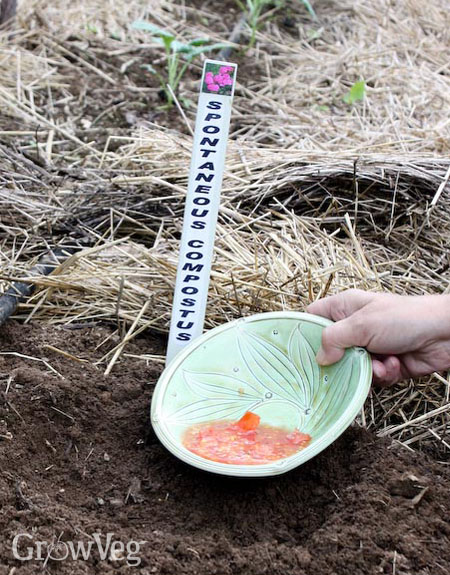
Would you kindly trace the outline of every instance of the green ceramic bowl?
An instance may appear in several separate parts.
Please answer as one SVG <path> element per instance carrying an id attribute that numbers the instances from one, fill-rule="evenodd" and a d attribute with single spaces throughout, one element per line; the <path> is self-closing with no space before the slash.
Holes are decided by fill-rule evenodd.
<path id="1" fill-rule="evenodd" d="M 156 434 L 169 451 L 182 460 L 201 469 L 225 475 L 254 477 L 281 474 L 309 460 L 333 442 L 351 423 L 361 409 L 369 391 L 372 373 L 370 355 L 363 348 L 350 348 L 340 362 L 328 367 L 320 367 L 314 358 L 320 346 L 322 329 L 333 322 L 323 318 L 298 312 L 274 312 L 255 315 L 228 323 L 209 331 L 187 346 L 164 371 L 155 388 L 151 410 L 151 420 Z M 308 433 L 313 439 L 304 450 L 285 458 L 265 464 L 243 465 L 220 463 L 205 459 L 189 451 L 182 445 L 182 436 L 187 427 L 197 423 L 223 419 L 237 421 L 247 410 L 259 414 L 262 423 Z"/>

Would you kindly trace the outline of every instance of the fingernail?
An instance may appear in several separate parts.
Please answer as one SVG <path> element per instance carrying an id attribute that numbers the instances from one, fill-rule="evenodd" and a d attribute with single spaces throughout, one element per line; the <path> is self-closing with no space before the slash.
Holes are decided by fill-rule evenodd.
<path id="1" fill-rule="evenodd" d="M 388 358 L 386 362 L 387 366 L 392 369 L 396 369 L 397 367 L 397 360 L 392 357 L 388 357 Z"/>
<path id="2" fill-rule="evenodd" d="M 327 359 L 326 354 L 323 348 L 321 346 L 316 355 L 316 360 L 319 365 L 327 365 Z"/>

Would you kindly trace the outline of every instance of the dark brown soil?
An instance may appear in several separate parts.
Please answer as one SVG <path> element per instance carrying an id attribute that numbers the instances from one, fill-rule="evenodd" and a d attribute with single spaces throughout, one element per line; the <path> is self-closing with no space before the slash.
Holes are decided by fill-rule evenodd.
<path id="1" fill-rule="evenodd" d="M 449 517 L 450 471 L 446 466 L 377 438 L 355 427 L 314 460 L 284 476 L 262 480 L 237 480 L 202 473 L 175 460 L 159 443 L 150 430 L 149 409 L 152 390 L 160 372 L 160 365 L 145 365 L 144 361 L 128 358 L 117 364 L 108 379 L 92 362 L 105 352 L 93 350 L 110 332 L 108 327 L 73 330 L 10 323 L 0 330 L 0 575 L 62 572 L 61 574 L 131 572 L 135 569 L 144 574 L 353 575 L 389 574 L 404 575 L 437 575 L 450 573 Z M 42 560 L 38 561 L 36 542 L 87 542 L 98 532 L 105 541 L 108 531 L 116 541 L 147 541 L 140 547 L 138 567 L 127 566 L 126 554 L 116 553 L 116 559 L 101 560 L 96 546 L 88 560 L 58 560 L 65 547 L 61 543 L 47 556 L 48 548 L 43 545 Z M 137 354 L 163 351 L 163 341 L 149 335 L 128 346 L 127 352 Z M 32 552 L 33 558 L 23 562 L 13 557 L 12 542 L 18 533 L 29 535 L 21 539 L 17 550 L 23 557 Z M 47 343 L 90 362 L 76 362 L 46 348 Z M 44 363 L 3 352 L 13 352 L 45 359 L 62 377 L 50 371 Z"/>

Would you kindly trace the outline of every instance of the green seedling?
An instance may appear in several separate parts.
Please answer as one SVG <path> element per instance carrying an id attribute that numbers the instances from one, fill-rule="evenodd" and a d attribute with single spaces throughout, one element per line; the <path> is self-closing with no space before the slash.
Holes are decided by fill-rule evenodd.
<path id="1" fill-rule="evenodd" d="M 308 0 L 300 0 L 303 5 L 304 5 L 311 17 L 315 20 L 317 20 L 317 16 L 311 4 Z"/>
<path id="2" fill-rule="evenodd" d="M 286 0 L 246 0 L 245 2 L 242 0 L 236 0 L 236 3 L 246 16 L 247 23 L 251 32 L 248 48 L 250 48 L 254 45 L 256 37 L 256 33 L 259 27 L 260 19 L 266 7 L 273 5 L 278 9 L 282 8 L 286 5 Z M 313 19 L 317 20 L 316 14 L 309 0 L 299 0 L 306 8 Z"/>
<path id="3" fill-rule="evenodd" d="M 245 13 L 246 20 L 251 32 L 250 39 L 248 44 L 248 48 L 253 47 L 256 37 L 256 33 L 259 27 L 260 18 L 264 10 L 268 5 L 272 3 L 272 0 L 246 0 L 245 4 L 244 2 L 240 0 L 235 0 L 240 9 Z"/>
<path id="4" fill-rule="evenodd" d="M 164 92 L 167 103 L 165 107 L 170 108 L 174 102 L 173 94 L 175 94 L 182 79 L 186 71 L 193 60 L 201 54 L 224 48 L 227 44 L 217 43 L 210 43 L 209 38 L 200 38 L 194 39 L 186 43 L 181 42 L 176 39 L 175 35 L 148 22 L 142 21 L 137 21 L 133 23 L 133 28 L 149 32 L 152 36 L 155 42 L 159 44 L 165 48 L 166 56 L 166 68 L 165 73 L 159 73 L 152 65 L 148 64 L 143 65 L 142 68 L 155 75 L 158 79 Z"/>
<path id="5" fill-rule="evenodd" d="M 98 35 L 98 30 L 96 26 L 92 24 L 88 23 L 85 28 L 86 28 L 86 31 L 92 34 Z"/>
<path id="6" fill-rule="evenodd" d="M 364 80 L 360 80 L 352 85 L 349 91 L 343 97 L 344 102 L 351 105 L 358 101 L 362 101 L 365 95 L 366 85 Z"/>
<path id="7" fill-rule="evenodd" d="M 316 109 L 323 112 L 328 112 L 330 111 L 330 107 L 327 105 L 321 105 L 317 104 L 313 107 Z"/>

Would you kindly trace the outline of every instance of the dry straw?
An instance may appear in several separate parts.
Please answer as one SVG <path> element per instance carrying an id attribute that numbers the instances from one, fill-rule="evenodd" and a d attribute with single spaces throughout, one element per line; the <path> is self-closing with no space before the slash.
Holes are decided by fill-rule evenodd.
<path id="1" fill-rule="evenodd" d="M 448 18 L 445 0 L 425 4 L 416 0 L 401 0 L 394 5 L 386 0 L 375 4 L 362 1 L 318 4 L 319 23 L 313 23 L 297 4 L 295 19 L 288 22 L 281 13 L 267 19 L 257 36 L 257 45 L 240 69 L 207 316 L 208 328 L 253 312 L 302 308 L 313 299 L 351 287 L 415 294 L 449 291 L 449 137 Z M 186 37 L 209 35 L 223 42 L 233 26 L 205 4 L 200 13 L 187 3 L 155 2 L 150 9 L 146 1 L 42 3 L 28 0 L 19 9 L 19 30 L 0 37 L 2 84 L 0 91 L 0 245 L 1 285 L 6 288 L 10 280 L 27 278 L 39 288 L 21 310 L 22 319 L 57 324 L 106 321 L 113 325 L 122 339 L 109 353 L 99 348 L 99 361 L 108 373 L 127 353 L 127 343 L 148 329 L 167 331 L 191 144 L 182 116 L 174 130 L 163 127 L 167 119 L 147 107 L 158 88 L 127 73 L 150 58 L 158 65 L 160 53 L 143 33 L 128 29 L 132 19 L 145 17 Z M 449 453 L 450 409 L 449 382 L 437 373 L 418 382 L 406 382 L 389 391 L 372 391 L 360 423 L 409 447 L 437 448 L 440 454 Z M 71 256 L 49 277 L 31 278 L 26 274 L 40 254 L 56 242 L 91 246 Z M 349 107 L 342 99 L 351 85 L 362 77 L 367 81 L 365 101 Z M 181 97 L 195 99 L 198 65 L 181 86 Z M 127 118 L 119 129 L 112 118 L 119 113 Z M 151 354 L 132 357 L 145 361 L 162 361 Z M 192 123 L 194 108 L 185 111 Z"/>

